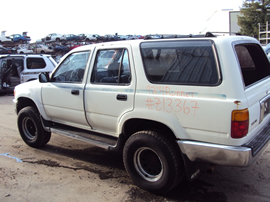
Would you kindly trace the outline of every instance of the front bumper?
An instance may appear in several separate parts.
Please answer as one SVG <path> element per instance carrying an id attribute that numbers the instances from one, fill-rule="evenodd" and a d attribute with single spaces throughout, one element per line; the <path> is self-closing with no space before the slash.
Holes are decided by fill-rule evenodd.
<path id="1" fill-rule="evenodd" d="M 230 146 L 214 144 L 209 143 L 199 142 L 185 140 L 181 141 L 181 140 L 177 141 L 178 144 L 183 154 L 185 154 L 190 161 L 195 162 L 205 162 L 219 165 L 234 166 L 245 167 L 251 165 L 255 160 L 266 148 L 270 142 L 270 121 L 264 127 L 258 134 L 258 135 L 247 144 L 240 146 Z"/>

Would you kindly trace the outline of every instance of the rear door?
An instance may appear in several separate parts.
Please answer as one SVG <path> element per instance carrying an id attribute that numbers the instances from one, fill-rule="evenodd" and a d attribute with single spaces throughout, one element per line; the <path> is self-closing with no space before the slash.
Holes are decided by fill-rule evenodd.
<path id="1" fill-rule="evenodd" d="M 122 116 L 129 111 L 133 110 L 136 81 L 132 56 L 131 47 L 128 45 L 114 46 L 104 45 L 96 48 L 95 53 L 95 57 L 92 63 L 91 78 L 88 79 L 85 91 L 85 107 L 87 119 L 93 130 L 116 136 L 118 135 L 117 126 Z"/>

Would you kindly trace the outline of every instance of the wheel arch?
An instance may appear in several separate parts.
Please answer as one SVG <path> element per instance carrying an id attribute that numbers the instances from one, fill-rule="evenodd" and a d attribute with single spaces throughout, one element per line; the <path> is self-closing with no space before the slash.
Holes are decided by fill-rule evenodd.
<path id="1" fill-rule="evenodd" d="M 170 140 L 175 142 L 176 138 L 177 139 L 175 135 L 171 129 L 166 125 L 160 122 L 152 120 L 136 118 L 132 119 L 130 119 L 125 122 L 123 126 L 122 132 L 126 138 L 128 138 L 133 134 L 139 131 L 148 130 L 152 130 L 157 132 L 161 131 L 166 134 L 165 137 L 170 139 Z"/>
<path id="2" fill-rule="evenodd" d="M 20 110 L 28 106 L 31 106 L 35 108 L 39 111 L 37 106 L 34 101 L 28 98 L 24 97 L 20 97 L 20 99 L 19 97 L 16 105 L 16 113 L 18 114 Z"/>

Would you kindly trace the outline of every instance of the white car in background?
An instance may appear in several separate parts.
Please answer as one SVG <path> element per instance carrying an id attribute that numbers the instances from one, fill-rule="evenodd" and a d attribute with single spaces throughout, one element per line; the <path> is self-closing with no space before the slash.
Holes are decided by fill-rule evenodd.
<path id="1" fill-rule="evenodd" d="M 17 49 L 17 53 L 22 54 L 26 54 L 33 53 L 33 50 L 30 49 L 28 45 L 28 44 L 23 45 L 22 43 L 21 45 L 19 45 Z"/>
<path id="2" fill-rule="evenodd" d="M 0 37 L 0 44 L 5 43 L 12 42 L 12 40 L 8 37 L 5 36 L 5 32 L 7 31 L 2 31 Z"/>
<path id="3" fill-rule="evenodd" d="M 50 47 L 46 45 L 40 44 L 36 45 L 33 49 L 33 52 L 36 53 L 51 53 L 55 51 Z"/>
<path id="4" fill-rule="evenodd" d="M 66 40 L 66 39 L 65 35 L 64 35 L 57 33 L 50 33 L 52 34 L 48 34 L 45 38 L 45 41 L 48 42 L 56 41 L 59 42 L 65 40 Z"/>

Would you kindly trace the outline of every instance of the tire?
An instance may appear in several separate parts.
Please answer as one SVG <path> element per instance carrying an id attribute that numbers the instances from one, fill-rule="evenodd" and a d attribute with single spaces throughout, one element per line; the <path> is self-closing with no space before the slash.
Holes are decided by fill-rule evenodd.
<path id="1" fill-rule="evenodd" d="M 22 138 L 26 144 L 30 146 L 35 148 L 39 148 L 47 144 L 49 141 L 51 137 L 51 133 L 44 130 L 41 121 L 38 111 L 34 108 L 29 106 L 24 108 L 19 112 L 17 122 L 19 131 Z"/>
<path id="2" fill-rule="evenodd" d="M 156 132 L 152 131 L 141 131 L 134 134 L 129 138 L 125 144 L 123 152 L 123 159 L 125 167 L 128 173 L 136 185 L 145 190 L 158 194 L 164 194 L 168 192 L 178 184 L 181 180 L 185 172 L 182 158 L 180 152 L 176 146 L 168 140 Z"/>

